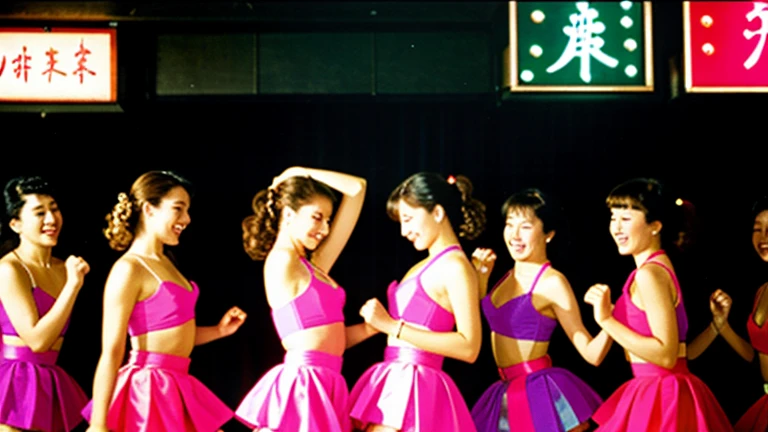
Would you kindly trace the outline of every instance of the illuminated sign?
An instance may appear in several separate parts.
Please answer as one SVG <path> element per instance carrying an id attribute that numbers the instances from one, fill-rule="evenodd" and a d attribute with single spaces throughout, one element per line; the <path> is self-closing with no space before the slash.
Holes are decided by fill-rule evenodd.
<path id="1" fill-rule="evenodd" d="M 768 3 L 762 2 L 729 1 L 715 2 L 687 2 L 683 2 L 684 22 L 685 88 L 687 92 L 768 92 L 768 54 L 765 49 L 768 32 Z"/>
<path id="2" fill-rule="evenodd" d="M 636 92 L 653 92 L 651 1 L 591 2 L 518 2 L 512 0 L 509 4 L 510 20 L 510 41 L 506 61 L 506 83 L 512 92 L 593 92 L 597 91 Z"/>
<path id="3" fill-rule="evenodd" d="M 41 29 L 0 28 L 0 102 L 116 102 L 117 75 L 116 29 L 55 29 L 47 32 Z"/>

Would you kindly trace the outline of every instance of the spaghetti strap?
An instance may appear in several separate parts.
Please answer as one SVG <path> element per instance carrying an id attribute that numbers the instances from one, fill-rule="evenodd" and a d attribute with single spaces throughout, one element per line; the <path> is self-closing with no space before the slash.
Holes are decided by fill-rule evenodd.
<path id="1" fill-rule="evenodd" d="M 310 273 L 312 278 L 316 278 L 315 273 L 313 265 L 305 258 L 301 256 L 299 256 L 300 261 L 306 266 Z"/>
<path id="2" fill-rule="evenodd" d="M 30 279 L 32 286 L 33 289 L 37 287 L 37 285 L 33 275 L 30 269 L 29 268 L 20 257 L 16 252 L 15 250 L 12 252 L 16 258 L 22 266 L 28 275 Z"/>
<path id="3" fill-rule="evenodd" d="M 142 257 L 136 254 L 128 254 L 131 256 L 135 257 L 141 265 L 147 269 L 158 281 L 158 282 L 162 283 L 163 281 L 159 276 L 148 264 Z"/>
<path id="4" fill-rule="evenodd" d="M 439 253 L 424 266 L 419 272 L 417 276 L 418 277 L 419 277 L 436 261 L 441 257 L 449 252 L 453 251 L 454 250 L 461 250 L 460 246 L 458 245 L 453 245 L 446 248 Z"/>
<path id="5" fill-rule="evenodd" d="M 540 278 L 546 270 L 546 269 L 550 267 L 552 265 L 548 262 L 546 262 L 540 269 L 536 276 L 535 277 L 530 290 L 528 294 L 532 294 L 537 285 L 538 282 Z"/>

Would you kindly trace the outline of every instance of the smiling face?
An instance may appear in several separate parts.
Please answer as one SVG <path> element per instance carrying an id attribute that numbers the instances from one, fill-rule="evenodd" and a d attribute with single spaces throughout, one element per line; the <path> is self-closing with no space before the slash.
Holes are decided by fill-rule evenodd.
<path id="1" fill-rule="evenodd" d="M 284 213 L 283 217 L 285 221 L 290 222 L 286 225 L 293 243 L 299 245 L 307 250 L 315 250 L 329 234 L 331 220 L 333 209 L 333 203 L 329 198 L 321 195 L 315 195 L 295 211 L 289 207 L 284 208 Z"/>
<path id="2" fill-rule="evenodd" d="M 529 208 L 523 209 L 512 209 L 508 211 L 503 236 L 511 257 L 517 262 L 544 262 L 547 260 L 546 248 L 547 243 L 554 236 L 554 232 L 544 233 L 543 228 L 543 222 L 538 218 L 533 210 Z"/>
<path id="3" fill-rule="evenodd" d="M 401 199 L 398 204 L 398 214 L 401 227 L 401 235 L 411 242 L 416 250 L 421 251 L 428 249 L 434 242 L 438 238 L 440 230 L 440 225 L 436 218 L 440 218 L 438 214 L 443 210 L 438 206 L 431 212 L 427 211 L 424 207 L 409 205 L 406 201 Z"/>
<path id="4" fill-rule="evenodd" d="M 758 254 L 763 261 L 768 262 L 768 209 L 759 213 L 755 218 L 753 227 L 752 244 Z"/>
<path id="5" fill-rule="evenodd" d="M 643 211 L 631 208 L 611 208 L 610 232 L 618 247 L 620 255 L 635 255 L 646 250 L 652 246 L 654 238 L 658 236 L 661 225 L 658 221 L 649 224 L 646 221 L 645 213 Z"/>
<path id="6" fill-rule="evenodd" d="M 57 203 L 52 197 L 48 195 L 29 194 L 23 196 L 24 204 L 19 213 L 18 218 L 11 219 L 10 224 L 11 228 L 19 235 L 21 240 L 45 247 L 52 247 L 57 244 L 60 231 L 63 224 L 63 219 Z"/>
<path id="7" fill-rule="evenodd" d="M 163 244 L 174 246 L 178 244 L 180 236 L 183 231 L 191 222 L 189 211 L 191 199 L 186 189 L 180 186 L 176 186 L 169 191 L 162 199 L 156 207 L 148 203 L 145 206 L 143 223 L 147 232 L 156 236 Z"/>

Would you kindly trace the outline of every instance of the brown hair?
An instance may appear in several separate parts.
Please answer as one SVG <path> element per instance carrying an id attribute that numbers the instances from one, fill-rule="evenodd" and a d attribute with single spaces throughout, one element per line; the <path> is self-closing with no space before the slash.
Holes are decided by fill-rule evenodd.
<path id="1" fill-rule="evenodd" d="M 246 217 L 242 222 L 243 238 L 243 245 L 246 253 L 254 260 L 264 260 L 274 244 L 277 234 L 282 210 L 287 207 L 296 211 L 316 196 L 323 196 L 328 198 L 333 202 L 337 201 L 333 192 L 327 185 L 308 177 L 291 177 L 282 182 L 274 188 L 270 188 L 259 191 L 252 200 L 252 209 L 254 214 Z"/>
<path id="2" fill-rule="evenodd" d="M 191 197 L 193 192 L 191 183 L 175 173 L 166 171 L 150 171 L 140 176 L 133 184 L 128 194 L 122 192 L 118 196 L 118 202 L 106 217 L 108 227 L 103 232 L 108 241 L 111 248 L 118 251 L 126 250 L 133 241 L 138 224 L 141 206 L 146 202 L 154 206 L 158 206 L 164 197 L 175 187 L 183 187 Z"/>
<path id="3" fill-rule="evenodd" d="M 387 204 L 387 213 L 392 220 L 399 221 L 398 204 L 401 199 L 412 206 L 421 207 L 430 212 L 439 204 L 443 207 L 454 231 L 458 232 L 458 236 L 471 240 L 475 239 L 484 231 L 486 222 L 485 205 L 472 197 L 473 187 L 471 181 L 466 177 L 461 175 L 447 179 L 435 173 L 422 172 L 413 175 L 396 187 L 389 197 Z"/>

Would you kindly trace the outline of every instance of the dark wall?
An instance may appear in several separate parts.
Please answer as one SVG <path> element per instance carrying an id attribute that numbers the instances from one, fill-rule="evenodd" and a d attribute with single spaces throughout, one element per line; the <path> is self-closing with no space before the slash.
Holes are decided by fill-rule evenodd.
<path id="1" fill-rule="evenodd" d="M 706 96 L 668 100 L 667 59 L 680 51 L 673 41 L 677 24 L 670 17 L 665 37 L 657 37 L 658 93 L 647 97 L 577 97 L 519 98 L 500 102 L 493 91 L 476 93 L 470 97 L 417 95 L 396 100 L 368 97 L 345 99 L 317 95 L 267 99 L 243 99 L 216 96 L 171 100 L 155 93 L 156 51 L 125 50 L 120 60 L 126 73 L 121 77 L 122 114 L 2 114 L 2 182 L 18 174 L 44 174 L 60 187 L 65 226 L 56 254 L 62 258 L 71 253 L 84 256 L 93 267 L 74 309 L 72 321 L 60 362 L 89 392 L 99 352 L 102 290 L 106 275 L 118 255 L 110 250 L 101 233 L 105 215 L 137 176 L 150 169 L 177 170 L 197 184 L 191 212 L 193 222 L 174 251 L 186 275 L 202 287 L 197 311 L 199 324 L 214 324 L 228 307 L 239 304 L 250 316 L 237 335 L 194 349 L 192 372 L 233 408 L 262 374 L 281 361 L 283 352 L 272 326 L 262 287 L 262 263 L 252 262 L 242 250 L 240 223 L 250 212 L 250 198 L 287 167 L 297 165 L 339 170 L 367 178 L 368 188 L 363 214 L 332 275 L 347 289 L 347 322 L 359 322 L 358 309 L 372 295 L 385 300 L 385 287 L 422 257 L 399 234 L 399 226 L 384 215 L 386 197 L 397 184 L 412 173 L 424 170 L 467 175 L 475 184 L 477 197 L 488 205 L 488 229 L 479 239 L 463 244 L 468 255 L 478 246 L 493 247 L 500 255 L 492 281 L 513 265 L 503 247 L 500 205 L 510 193 L 534 185 L 562 199 L 571 231 L 551 244 L 553 264 L 567 275 L 579 301 L 591 283 L 609 283 L 615 300 L 634 263 L 618 255 L 609 234 L 605 196 L 617 183 L 636 176 L 655 176 L 696 206 L 700 227 L 698 242 L 690 252 L 673 258 L 682 282 L 692 337 L 709 324 L 708 296 L 717 287 L 729 290 L 735 301 L 731 324 L 742 336 L 754 292 L 765 279 L 765 266 L 760 265 L 749 242 L 749 204 L 756 195 L 766 193 L 765 163 L 768 152 L 758 127 L 764 123 L 764 96 Z M 762 392 L 757 364 L 747 365 L 720 339 L 691 367 L 712 389 L 734 422 Z M 632 374 L 617 346 L 598 369 L 585 363 L 559 329 L 550 348 L 555 364 L 571 369 L 606 397 Z M 481 357 L 472 366 L 448 359 L 444 368 L 454 378 L 470 406 L 496 377 L 486 325 Z M 382 335 L 347 351 L 343 372 L 351 386 L 367 367 L 381 359 L 385 340 Z M 154 38 L 137 23 L 122 44 L 135 47 Z M 590 331 L 597 332 L 590 308 L 582 307 L 583 318 Z"/>

